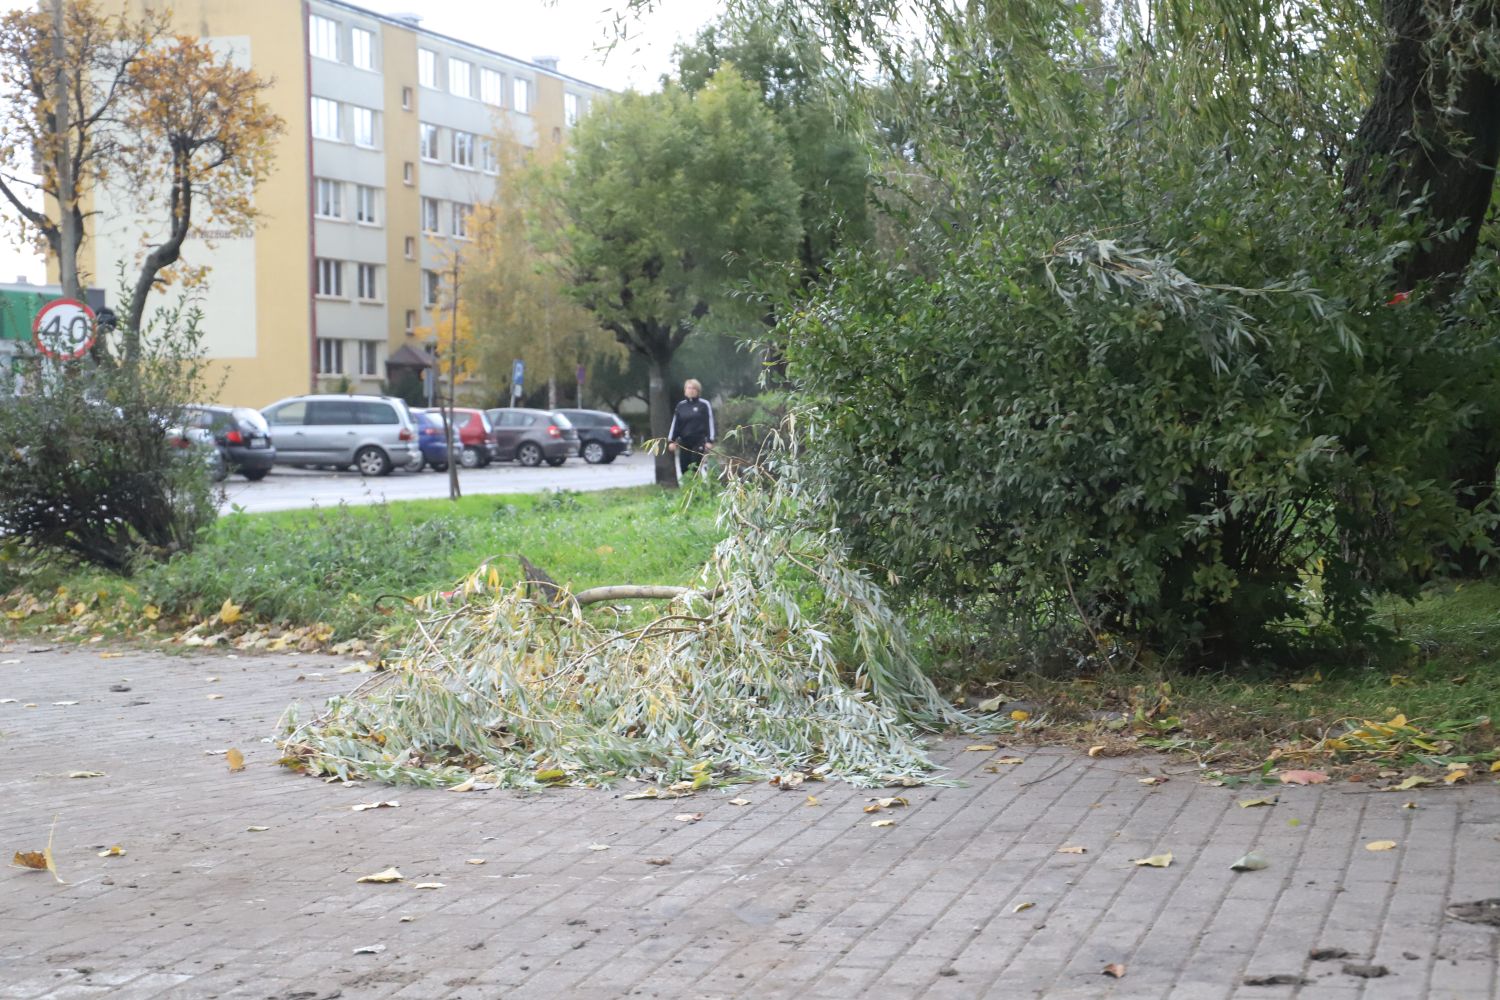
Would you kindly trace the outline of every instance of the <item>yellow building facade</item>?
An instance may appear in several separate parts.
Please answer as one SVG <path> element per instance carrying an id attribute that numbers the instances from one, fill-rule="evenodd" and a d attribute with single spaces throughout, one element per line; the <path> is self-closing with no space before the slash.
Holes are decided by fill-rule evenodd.
<path id="1" fill-rule="evenodd" d="M 501 181 L 498 136 L 503 133 L 544 155 L 565 142 L 568 130 L 606 90 L 559 73 L 553 63 L 525 61 L 422 28 L 418 17 L 384 15 L 333 0 L 179 0 L 171 5 L 175 30 L 201 38 L 272 82 L 267 101 L 285 123 L 270 178 L 256 191 L 257 225 L 249 238 L 214 231 L 212 219 L 194 220 L 198 233 L 184 248 L 184 262 L 211 267 L 200 300 L 212 402 L 258 407 L 306 391 L 379 392 L 392 373 L 385 362 L 407 345 L 420 353 L 425 347 L 418 335 L 446 294 L 447 261 L 468 242 L 474 207 L 496 196 Z M 90 282 L 113 292 L 121 266 L 129 272 L 152 237 L 150 220 L 136 216 L 130 192 L 93 191 L 94 209 L 82 264 Z M 116 8 L 137 16 L 157 3 L 116 0 Z M 171 303 L 171 289 L 155 294 L 147 309 Z"/>

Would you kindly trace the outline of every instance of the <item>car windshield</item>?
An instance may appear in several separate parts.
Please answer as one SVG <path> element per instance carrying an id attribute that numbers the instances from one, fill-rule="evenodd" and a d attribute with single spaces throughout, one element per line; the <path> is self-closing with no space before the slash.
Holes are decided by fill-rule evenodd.
<path id="1" fill-rule="evenodd" d="M 233 418 L 241 424 L 260 432 L 265 432 L 269 430 L 269 426 L 263 417 L 257 410 L 243 407 L 236 407 L 231 410 Z"/>
<path id="2" fill-rule="evenodd" d="M 554 412 L 552 416 L 555 424 L 564 430 L 572 429 L 573 425 L 570 421 L 567 416 L 559 412 Z"/>

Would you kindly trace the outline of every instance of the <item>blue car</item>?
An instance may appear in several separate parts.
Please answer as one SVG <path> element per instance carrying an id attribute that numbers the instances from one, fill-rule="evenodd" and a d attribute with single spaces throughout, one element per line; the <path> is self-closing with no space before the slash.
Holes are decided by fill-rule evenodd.
<path id="1" fill-rule="evenodd" d="M 421 463 L 414 461 L 408 466 L 408 471 L 420 471 L 423 465 L 439 472 L 446 471 L 449 457 L 448 443 L 443 432 L 443 419 L 440 411 L 432 410 L 412 409 L 412 414 L 417 422 L 418 440 L 421 458 Z"/>

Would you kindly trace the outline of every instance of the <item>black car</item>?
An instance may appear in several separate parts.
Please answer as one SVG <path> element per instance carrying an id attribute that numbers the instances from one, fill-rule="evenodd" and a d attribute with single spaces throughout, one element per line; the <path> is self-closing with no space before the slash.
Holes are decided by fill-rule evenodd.
<path id="1" fill-rule="evenodd" d="M 258 411 L 250 408 L 207 405 L 195 405 L 185 408 L 183 426 L 200 428 L 211 434 L 228 470 L 242 474 L 247 480 L 256 481 L 264 478 L 270 471 L 274 463 L 276 454 L 266 421 Z"/>
<path id="2" fill-rule="evenodd" d="M 632 437 L 628 426 L 618 415 L 602 411 L 575 409 L 558 410 L 576 427 L 580 442 L 580 454 L 589 464 L 608 464 L 621 455 L 632 455 Z"/>

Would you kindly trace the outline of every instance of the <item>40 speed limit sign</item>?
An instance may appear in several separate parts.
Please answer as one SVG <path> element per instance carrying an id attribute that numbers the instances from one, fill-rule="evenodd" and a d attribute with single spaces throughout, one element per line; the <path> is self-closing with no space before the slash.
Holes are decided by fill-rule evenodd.
<path id="1" fill-rule="evenodd" d="M 36 315 L 33 326 L 33 336 L 37 349 L 44 355 L 63 361 L 75 360 L 84 356 L 94 344 L 96 337 L 96 318 L 94 312 L 84 303 L 71 299 L 58 299 L 47 304 Z"/>

